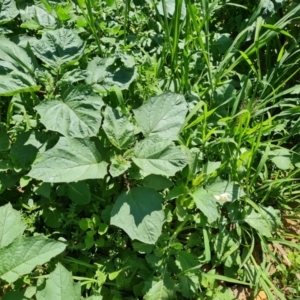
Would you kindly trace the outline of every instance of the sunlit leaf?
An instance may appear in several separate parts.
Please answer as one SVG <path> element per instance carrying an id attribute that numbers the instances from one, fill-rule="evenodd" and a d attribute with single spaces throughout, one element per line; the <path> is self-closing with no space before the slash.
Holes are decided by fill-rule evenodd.
<path id="1" fill-rule="evenodd" d="M 178 171 L 182 170 L 187 163 L 187 159 L 180 149 L 176 147 L 173 143 L 168 140 L 163 139 L 157 136 L 152 136 L 142 141 L 137 144 L 134 150 L 134 156 L 132 159 L 136 165 L 140 168 L 147 174 L 155 174 L 159 175 L 172 176 Z"/>
<path id="2" fill-rule="evenodd" d="M 8 245 L 16 238 L 21 234 L 22 234 L 26 227 L 22 221 L 20 212 L 12 208 L 12 205 L 9 203 L 5 205 L 0 207 L 0 248 L 4 247 Z"/>
<path id="3" fill-rule="evenodd" d="M 145 137 L 157 135 L 165 139 L 177 140 L 180 129 L 184 121 L 187 110 L 187 106 L 185 98 L 181 95 L 168 92 L 158 96 L 152 97 L 140 107 L 134 110 L 134 114 L 139 127 L 140 127 Z"/>
<path id="4" fill-rule="evenodd" d="M 136 239 L 142 242 L 150 244 L 154 244 L 157 240 L 161 233 L 162 227 L 164 220 L 164 213 L 162 209 L 162 199 L 161 195 L 152 189 L 141 187 L 136 187 L 120 195 L 117 199 L 111 212 L 111 224 L 121 228 L 129 235 L 131 239 Z"/>
<path id="5" fill-rule="evenodd" d="M 61 300 L 81 300 L 81 290 L 80 283 L 74 283 L 72 276 L 72 274 L 64 267 L 59 262 L 54 271 L 50 275 L 46 282 L 45 289 L 38 289 L 36 296 L 37 300 L 46 300 L 50 299 Z"/>
<path id="6" fill-rule="evenodd" d="M 104 113 L 104 117 L 103 128 L 109 139 L 113 145 L 120 149 L 125 149 L 129 147 L 133 144 L 134 140 L 134 127 L 132 123 L 119 111 L 121 110 L 110 108 L 112 107 L 107 107 Z"/>
<path id="7" fill-rule="evenodd" d="M 32 237 L 20 237 L 16 239 L 9 245 L 0 249 L 1 264 L 0 265 L 0 278 L 10 283 L 15 281 L 22 275 L 30 273 L 36 265 L 41 265 L 49 261 L 53 257 L 61 253 L 67 247 L 64 243 L 52 240 L 46 239 L 43 235 Z"/>
<path id="8" fill-rule="evenodd" d="M 79 86 L 73 87 L 65 91 L 59 99 L 51 99 L 42 101 L 39 105 L 35 107 L 41 117 L 41 122 L 45 125 L 48 130 L 56 131 L 66 136 L 84 138 L 90 136 L 96 136 L 99 130 L 102 118 L 100 112 L 101 108 L 104 104 L 101 97 L 94 94 L 91 88 L 84 86 Z"/>
<path id="9" fill-rule="evenodd" d="M 61 68 L 61 66 L 74 62 L 80 58 L 84 52 L 85 44 L 80 38 L 72 29 L 61 28 L 56 30 L 49 30 L 43 33 L 42 38 L 34 43 L 32 49 L 35 55 L 45 63 L 54 68 Z"/>
<path id="10" fill-rule="evenodd" d="M 33 165 L 32 169 L 29 173 L 28 176 L 47 182 L 69 182 L 87 179 L 103 178 L 107 173 L 107 163 L 103 161 L 100 154 L 97 150 L 94 143 L 87 139 L 78 139 L 61 137 L 56 145 L 51 149 L 43 153 L 40 160 L 35 164 Z"/>
<path id="11" fill-rule="evenodd" d="M 202 212 L 207 218 L 210 223 L 214 221 L 218 218 L 219 215 L 217 207 L 216 200 L 213 195 L 209 193 L 209 192 L 202 188 L 198 189 L 192 193 L 192 196 L 194 200 L 196 205 Z"/>
<path id="12" fill-rule="evenodd" d="M 137 69 L 135 66 L 134 58 L 128 55 L 114 54 L 116 55 L 109 58 L 102 58 L 96 57 L 91 61 L 89 62 L 87 70 L 90 73 L 86 79 L 86 83 L 93 85 L 94 90 L 101 92 L 111 89 L 115 84 L 121 89 L 127 89 L 131 83 L 137 76 Z"/>
<path id="13" fill-rule="evenodd" d="M 261 235 L 263 235 L 267 237 L 272 237 L 272 234 L 281 223 L 280 219 L 279 212 L 272 207 L 271 206 L 267 207 L 259 206 L 260 210 L 259 212 L 255 211 L 252 207 L 247 207 L 249 208 L 244 211 L 244 221 L 248 223 L 251 227 L 258 231 Z"/>
<path id="14" fill-rule="evenodd" d="M 0 0 L 0 25 L 7 23 L 15 18 L 19 13 L 18 8 L 17 10 L 16 4 L 14 0 Z"/>

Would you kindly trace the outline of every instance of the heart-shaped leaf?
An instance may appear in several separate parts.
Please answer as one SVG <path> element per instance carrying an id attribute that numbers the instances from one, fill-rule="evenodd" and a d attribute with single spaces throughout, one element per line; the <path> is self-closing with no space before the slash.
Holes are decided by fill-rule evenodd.
<path id="1" fill-rule="evenodd" d="M 131 239 L 136 239 L 142 242 L 150 244 L 154 244 L 157 240 L 161 233 L 162 227 L 164 220 L 164 213 L 162 207 L 162 198 L 160 194 L 152 189 L 141 187 L 136 187 L 122 194 L 118 197 L 114 206 L 111 212 L 111 224 L 121 228 L 129 235 Z"/>
<path id="2" fill-rule="evenodd" d="M 81 139 L 61 137 L 55 146 L 41 155 L 40 161 L 33 165 L 32 169 L 29 173 L 28 176 L 47 182 L 69 182 L 87 179 L 102 178 L 107 174 L 107 163 L 103 161 L 100 154 L 97 150 L 95 144 L 88 139 Z"/>

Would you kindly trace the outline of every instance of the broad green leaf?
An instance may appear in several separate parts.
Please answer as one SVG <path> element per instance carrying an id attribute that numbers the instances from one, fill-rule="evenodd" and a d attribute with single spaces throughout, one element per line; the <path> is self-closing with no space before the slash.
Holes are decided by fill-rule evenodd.
<path id="1" fill-rule="evenodd" d="M 132 81 L 136 78 L 137 74 L 137 69 L 135 66 L 135 62 L 133 57 L 128 55 L 119 54 L 115 54 L 115 56 L 107 58 L 102 58 L 96 57 L 91 61 L 89 63 L 87 69 L 89 75 L 86 80 L 87 83 L 92 85 L 95 90 L 99 92 L 103 92 L 110 89 L 116 84 L 120 89 L 127 89 Z"/>
<path id="2" fill-rule="evenodd" d="M 176 254 L 176 260 L 175 262 L 179 269 L 183 272 L 185 272 L 192 268 L 196 268 L 195 267 L 200 264 L 197 261 L 197 256 L 196 258 L 193 254 L 183 251 L 178 251 Z M 198 270 L 193 269 L 191 272 L 197 272 Z"/>
<path id="3" fill-rule="evenodd" d="M 22 234 L 26 227 L 22 221 L 20 212 L 12 208 L 12 205 L 9 203 L 0 208 L 0 248 L 2 248 L 10 244 L 16 238 Z"/>
<path id="4" fill-rule="evenodd" d="M 35 70 L 35 65 L 32 59 L 22 47 L 20 47 L 14 43 L 7 39 L 3 37 L 0 37 L 0 66 L 2 66 L 6 69 L 12 70 L 16 70 L 20 71 L 24 73 L 29 73 L 33 74 L 34 68 Z M 1 71 L 2 75 L 3 71 Z"/>
<path id="5" fill-rule="evenodd" d="M 272 234 L 281 223 L 279 213 L 280 212 L 276 210 L 272 207 L 270 205 L 269 207 L 265 207 L 259 206 L 260 210 L 260 212 L 255 211 L 252 207 L 248 207 L 243 213 L 244 217 L 244 221 L 247 223 L 259 233 L 264 236 L 268 237 L 272 237 Z"/>
<path id="6" fill-rule="evenodd" d="M 218 87 L 217 87 L 213 94 L 214 101 L 215 101 L 219 104 L 226 103 L 226 101 L 235 95 L 236 91 L 233 85 L 231 84 L 227 84 L 227 83 Z"/>
<path id="7" fill-rule="evenodd" d="M 91 198 L 91 196 L 89 186 L 86 182 L 82 181 L 74 183 L 70 183 L 68 184 L 67 193 L 68 197 L 77 204 L 80 205 L 84 205 L 89 203 Z"/>
<path id="8" fill-rule="evenodd" d="M 43 33 L 42 38 L 34 43 L 32 49 L 35 55 L 45 63 L 54 68 L 60 69 L 62 65 L 71 63 L 76 61 L 83 55 L 85 44 L 80 38 L 72 29 L 61 28 L 56 30 L 49 30 Z"/>
<path id="9" fill-rule="evenodd" d="M 12 168 L 11 163 L 9 160 L 1 160 L 0 158 L 0 172 L 3 171 L 7 171 L 7 170 Z"/>
<path id="10" fill-rule="evenodd" d="M 166 300 L 173 299 L 176 297 L 175 290 L 175 284 L 173 280 L 169 276 L 165 274 L 164 279 L 158 281 L 152 280 L 150 289 L 149 290 L 146 294 L 143 299 L 148 300 Z"/>
<path id="11" fill-rule="evenodd" d="M 213 244 L 214 249 L 216 257 L 219 261 L 225 261 L 225 265 L 229 267 L 233 264 L 233 259 L 234 257 L 236 261 L 237 259 L 237 252 L 235 252 L 239 249 L 240 245 L 240 241 L 232 234 L 226 230 L 221 231 L 223 232 L 218 233 L 215 237 L 215 241 Z"/>
<path id="12" fill-rule="evenodd" d="M 51 193 L 52 185 L 49 183 L 40 183 L 36 185 L 33 189 L 35 194 L 40 195 L 46 198 L 49 198 Z"/>
<path id="13" fill-rule="evenodd" d="M 107 163 L 103 161 L 93 142 L 88 139 L 81 139 L 61 137 L 55 146 L 41 155 L 41 160 L 34 164 L 31 171 L 29 172 L 28 176 L 47 182 L 67 182 L 78 181 L 86 179 L 95 179 L 103 178 L 107 173 Z"/>
<path id="14" fill-rule="evenodd" d="M 71 2 L 67 4 L 65 3 L 63 3 L 56 5 L 55 10 L 56 13 L 58 18 L 62 21 L 66 21 L 74 17 L 74 12 L 72 11 L 74 6 L 75 5 Z"/>
<path id="15" fill-rule="evenodd" d="M 172 176 L 178 171 L 182 170 L 187 163 L 187 159 L 185 155 L 171 142 L 169 140 L 163 139 L 157 136 L 152 136 L 138 143 L 135 147 L 134 152 L 134 156 L 132 159 L 137 166 L 148 175 L 153 174 L 168 176 Z"/>
<path id="16" fill-rule="evenodd" d="M 203 171 L 207 174 L 211 174 L 215 172 L 221 165 L 222 162 L 220 161 L 209 161 L 204 165 L 204 169 Z"/>
<path id="17" fill-rule="evenodd" d="M 17 70 L 10 70 L 2 66 L 2 62 L 0 60 L 0 96 L 12 96 L 21 93 L 38 91 L 41 88 L 39 87 L 31 76 L 25 73 L 21 72 Z"/>
<path id="18" fill-rule="evenodd" d="M 37 110 L 41 117 L 41 122 L 45 125 L 48 130 L 56 131 L 66 136 L 84 138 L 90 136 L 96 136 L 99 130 L 102 118 L 100 112 L 101 108 L 104 104 L 100 96 L 94 95 L 92 89 L 86 86 L 78 86 L 70 88 L 63 93 L 61 99 L 51 99 L 42 101 L 35 109 Z"/>
<path id="19" fill-rule="evenodd" d="M 57 241 L 47 239 L 41 235 L 40 236 L 30 237 L 20 237 L 14 240 L 12 243 L 5 247 L 0 249 L 1 264 L 0 265 L 0 278 L 7 281 L 9 283 L 16 281 L 20 276 L 30 273 L 36 265 L 41 265 L 47 262 L 53 257 L 59 254 L 65 250 L 66 246 L 64 243 Z"/>
<path id="20" fill-rule="evenodd" d="M 144 178 L 142 181 L 143 186 L 154 189 L 154 190 L 158 191 L 163 190 L 172 186 L 174 184 L 168 178 L 164 177 L 165 176 L 151 174 Z"/>
<path id="21" fill-rule="evenodd" d="M 111 158 L 111 163 L 109 168 L 109 172 L 112 177 L 117 177 L 123 174 L 130 168 L 131 164 L 130 162 L 121 157 L 116 156 L 116 157 Z"/>
<path id="22" fill-rule="evenodd" d="M 12 188 L 16 183 L 19 179 L 19 175 L 17 175 L 9 171 L 7 172 L 0 172 L 0 194 L 7 188 Z"/>
<path id="23" fill-rule="evenodd" d="M 276 149 L 271 152 L 270 153 L 269 155 L 272 161 L 276 166 L 279 169 L 283 170 L 287 170 L 290 168 L 291 164 L 291 154 L 289 150 L 285 148 L 279 148 L 281 149 Z"/>
<path id="24" fill-rule="evenodd" d="M 45 207 L 43 210 L 43 214 L 42 216 L 44 221 L 46 225 L 52 228 L 60 228 L 64 220 L 64 213 L 60 208 L 54 207 Z"/>
<path id="25" fill-rule="evenodd" d="M 203 214 L 207 217 L 209 223 L 213 222 L 218 218 L 219 214 L 216 202 L 216 200 L 213 195 L 209 193 L 209 192 L 202 188 L 198 189 L 192 193 L 192 196 L 198 209 L 200 209 Z"/>
<path id="26" fill-rule="evenodd" d="M 58 263 L 58 264 L 54 271 L 50 275 L 43 290 L 38 289 L 36 295 L 37 300 L 48 300 L 52 299 L 59 300 L 81 300 L 81 290 L 80 283 L 74 283 L 72 276 L 72 273 L 68 271 L 65 267 Z"/>
<path id="27" fill-rule="evenodd" d="M 176 0 L 162 0 L 158 2 L 157 8 L 158 12 L 163 16 L 164 16 L 164 5 L 165 3 L 166 14 L 167 16 L 172 17 L 175 13 L 176 4 Z M 186 10 L 185 3 L 183 0 L 182 3 L 180 19 L 184 19 L 186 15 Z"/>
<path id="28" fill-rule="evenodd" d="M 39 24 L 35 19 L 29 19 L 31 20 L 26 20 L 25 22 L 20 25 L 20 27 L 26 29 L 37 30 L 42 29 L 42 26 L 40 25 Z"/>
<path id="29" fill-rule="evenodd" d="M 30 298 L 27 298 L 24 294 L 24 292 L 16 291 L 12 291 L 5 293 L 5 294 L 2 299 L 3 300 L 30 300 Z"/>
<path id="30" fill-rule="evenodd" d="M 132 123 L 128 120 L 126 116 L 122 115 L 119 109 L 115 109 L 107 106 L 104 113 L 104 117 L 103 128 L 106 134 L 113 145 L 120 149 L 127 149 L 133 144 L 134 140 L 134 127 Z"/>
<path id="31" fill-rule="evenodd" d="M 23 22 L 20 26 L 21 28 L 36 29 L 34 30 L 40 29 L 44 27 L 45 28 L 54 29 L 56 25 L 56 19 L 50 14 L 47 11 L 40 7 L 35 5 L 30 5 L 32 6 L 27 5 L 29 6 L 26 6 L 25 10 L 20 10 L 21 17 Z"/>
<path id="32" fill-rule="evenodd" d="M 245 195 L 245 193 L 242 188 L 241 188 L 235 183 L 222 180 L 217 180 L 212 184 L 206 187 L 206 190 L 215 197 L 216 200 L 221 204 L 222 204 L 227 201 L 233 201 Z"/>
<path id="33" fill-rule="evenodd" d="M 184 121 L 187 110 L 187 104 L 184 96 L 168 92 L 158 96 L 152 97 L 145 103 L 139 108 L 134 110 L 134 114 L 139 127 L 142 131 L 145 137 L 157 135 L 165 139 L 173 140 L 177 140 L 180 129 Z"/>
<path id="34" fill-rule="evenodd" d="M 0 128 L 0 152 L 5 151 L 7 151 L 9 147 L 9 138 L 8 134 L 4 131 L 1 131 L 1 126 Z"/>
<path id="35" fill-rule="evenodd" d="M 31 166 L 35 160 L 38 154 L 44 152 L 46 148 L 46 144 L 48 137 L 44 132 L 30 131 L 26 131 L 28 132 L 23 132 L 17 136 L 17 137 L 11 148 L 11 159 L 16 167 L 20 167 L 25 169 Z"/>
<path id="36" fill-rule="evenodd" d="M 17 10 L 16 4 L 14 0 L 0 0 L 0 25 L 7 23 L 16 17 L 19 13 L 18 8 Z"/>
<path id="37" fill-rule="evenodd" d="M 154 246 L 152 245 L 146 244 L 139 242 L 136 241 L 132 243 L 132 246 L 134 250 L 140 253 L 144 254 L 148 254 L 152 252 L 154 248 Z"/>
<path id="38" fill-rule="evenodd" d="M 88 73 L 86 70 L 76 69 L 75 69 L 65 72 L 61 78 L 57 83 L 58 86 L 68 85 L 72 85 L 76 82 L 83 81 L 87 77 Z"/>
<path id="39" fill-rule="evenodd" d="M 195 275 L 193 273 L 189 273 L 185 275 L 180 275 L 178 276 L 179 280 L 179 285 L 182 295 L 188 299 L 192 299 L 197 292 L 197 291 L 199 288 L 199 278 Z"/>
<path id="40" fill-rule="evenodd" d="M 164 219 L 164 213 L 162 207 L 162 196 L 154 190 L 142 187 L 136 187 L 120 195 L 117 199 L 111 212 L 111 224 L 123 229 L 130 237 L 131 239 L 135 239 L 148 244 L 154 244 L 160 236 Z"/>

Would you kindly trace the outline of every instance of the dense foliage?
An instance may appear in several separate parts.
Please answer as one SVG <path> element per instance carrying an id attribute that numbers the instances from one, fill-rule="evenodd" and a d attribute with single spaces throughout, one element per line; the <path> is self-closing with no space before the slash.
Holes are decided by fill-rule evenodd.
<path id="1" fill-rule="evenodd" d="M 299 217 L 300 123 L 299 45 L 300 4 L 296 1 L 271 0 L 230 2 L 223 0 L 83 0 L 47 1 L 0 0 L 0 299 L 72 300 L 163 299 L 238 299 L 237 291 L 243 290 L 250 298 L 260 294 L 261 299 L 294 299 L 299 296 L 300 248 L 297 242 L 300 232 L 296 221 Z"/>

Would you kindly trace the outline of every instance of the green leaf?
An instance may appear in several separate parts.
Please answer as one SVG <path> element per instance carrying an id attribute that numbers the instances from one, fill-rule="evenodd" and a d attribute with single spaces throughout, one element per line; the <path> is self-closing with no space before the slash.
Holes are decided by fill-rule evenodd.
<path id="1" fill-rule="evenodd" d="M 192 196 L 198 209 L 200 209 L 202 212 L 207 218 L 209 223 L 213 222 L 217 219 L 219 214 L 218 211 L 217 207 L 216 200 L 213 195 L 212 196 L 209 192 L 202 188 L 198 189 L 192 193 Z"/>
<path id="2" fill-rule="evenodd" d="M 111 158 L 111 164 L 109 168 L 109 172 L 112 177 L 117 177 L 123 174 L 130 168 L 131 164 L 130 162 L 121 157 L 116 156 L 116 157 Z"/>
<path id="3" fill-rule="evenodd" d="M 46 286 L 43 290 L 38 289 L 36 296 L 37 300 L 48 300 L 52 299 L 59 300 L 81 300 L 81 288 L 80 283 L 73 283 L 72 273 L 68 271 L 65 267 L 58 263 L 58 264 L 54 271 L 50 275 L 46 282 Z"/>
<path id="4" fill-rule="evenodd" d="M 32 19 L 28 20 L 25 21 L 25 22 L 20 25 L 20 27 L 26 29 L 37 30 L 42 29 L 42 28 L 36 20 Z"/>
<path id="5" fill-rule="evenodd" d="M 101 108 L 104 104 L 101 97 L 94 94 L 93 93 L 92 89 L 86 86 L 78 86 L 70 88 L 63 93 L 61 99 L 51 99 L 42 101 L 35 109 L 37 110 L 41 117 L 41 122 L 45 125 L 48 130 L 57 131 L 65 136 L 82 138 L 96 136 L 99 130 L 102 119 L 100 112 Z"/>
<path id="6" fill-rule="evenodd" d="M 83 42 L 77 34 L 75 34 L 73 30 L 64 28 L 58 29 L 53 31 L 49 30 L 43 33 L 42 38 L 33 45 L 32 49 L 35 55 L 45 63 L 54 68 L 60 69 L 62 65 L 72 63 L 76 61 L 83 55 L 85 46 L 85 42 Z"/>
<path id="7" fill-rule="evenodd" d="M 134 127 L 132 123 L 121 113 L 119 109 L 115 109 L 110 107 L 106 107 L 104 114 L 103 128 L 107 136 L 113 145 L 120 149 L 126 149 L 132 145 L 134 141 Z"/>
<path id="8" fill-rule="evenodd" d="M 21 72 L 17 70 L 12 70 L 5 68 L 1 65 L 1 60 L 0 63 L 0 96 L 12 96 L 21 93 L 38 91 L 41 88 L 36 83 L 31 76 L 25 73 Z"/>
<path id="9" fill-rule="evenodd" d="M 29 73 L 33 74 L 35 67 L 35 65 L 32 59 L 22 47 L 20 47 L 6 38 L 2 37 L 0 37 L 0 66 L 4 67 L 6 69 L 12 70 L 16 70 L 20 71 L 24 73 Z M 3 73 L 3 71 L 0 72 Z"/>
<path id="10" fill-rule="evenodd" d="M 5 247 L 0 249 L 1 264 L 0 265 L 0 278 L 10 283 L 15 281 L 21 276 L 27 274 L 31 272 L 35 266 L 43 264 L 47 262 L 53 257 L 59 254 L 65 250 L 66 246 L 64 243 L 57 241 L 47 239 L 41 235 L 40 236 L 30 237 L 20 237 L 14 240 L 12 243 Z"/>
<path id="11" fill-rule="evenodd" d="M 55 8 L 56 13 L 58 17 L 61 21 L 65 21 L 70 19 L 74 16 L 74 12 L 73 14 L 72 9 L 74 5 L 72 3 L 66 4 L 67 3 L 63 3 L 61 4 L 57 4 Z"/>
<path id="12" fill-rule="evenodd" d="M 179 285 L 182 295 L 188 299 L 192 299 L 195 295 L 196 294 L 199 287 L 199 279 L 196 275 L 187 273 L 189 274 L 184 275 L 180 275 L 178 276 L 179 280 Z"/>
<path id="13" fill-rule="evenodd" d="M 41 153 L 45 151 L 46 147 L 46 143 L 48 136 L 44 132 L 30 131 L 26 131 L 28 132 L 23 132 L 17 136 L 17 137 L 11 148 L 11 158 L 14 164 L 19 167 L 26 169 L 26 168 L 30 167 L 35 160 L 39 152 Z"/>
<path id="14" fill-rule="evenodd" d="M 0 128 L 0 152 L 5 151 L 7 151 L 9 148 L 9 137 L 7 133 L 5 131 L 1 131 L 1 126 Z"/>
<path id="15" fill-rule="evenodd" d="M 162 0 L 158 2 L 157 8 L 158 12 L 163 16 L 164 16 L 164 2 L 165 4 L 166 12 L 167 16 L 171 17 L 172 16 L 175 14 L 176 2 L 176 0 Z M 184 1 L 182 1 L 182 3 L 180 19 L 184 19 L 186 15 L 186 9 Z"/>
<path id="16" fill-rule="evenodd" d="M 215 240 L 213 244 L 214 249 L 216 257 L 216 262 L 217 260 L 221 261 L 225 261 L 225 265 L 230 267 L 229 264 L 233 265 L 233 260 L 235 257 L 240 246 L 240 242 L 239 241 L 232 233 L 227 231 L 228 230 L 222 230 L 224 231 L 218 233 L 215 237 Z"/>
<path id="17" fill-rule="evenodd" d="M 26 6 L 25 10 L 20 10 L 21 17 L 23 22 L 20 26 L 22 28 L 34 29 L 35 30 L 40 29 L 44 27 L 45 28 L 54 29 L 56 25 L 56 20 L 52 15 L 42 8 L 38 6 L 34 5 L 28 6 L 30 5 Z"/>
<path id="18" fill-rule="evenodd" d="M 12 168 L 11 163 L 9 160 L 0 160 L 0 172 L 2 171 L 6 171 Z"/>
<path id="19" fill-rule="evenodd" d="M 172 186 L 173 185 L 172 181 L 171 181 L 165 177 L 164 176 L 151 174 L 144 178 L 142 181 L 143 186 L 154 189 L 154 190 L 158 191 L 163 190 Z"/>
<path id="20" fill-rule="evenodd" d="M 151 286 L 149 290 L 144 297 L 145 300 L 165 300 L 174 299 L 175 297 L 175 284 L 173 280 L 167 275 L 165 275 L 163 280 L 156 281 L 154 280 L 151 281 Z"/>
<path id="21" fill-rule="evenodd" d="M 215 172 L 221 165 L 221 161 L 208 161 L 204 166 L 203 171 L 207 174 L 211 174 Z"/>
<path id="22" fill-rule="evenodd" d="M 20 235 L 22 234 L 26 227 L 22 221 L 20 212 L 12 208 L 12 205 L 9 203 L 5 205 L 0 207 L 0 248 L 2 248 L 10 244 L 16 238 Z"/>
<path id="23" fill-rule="evenodd" d="M 148 254 L 152 252 L 154 247 L 153 245 L 146 244 L 139 242 L 133 242 L 132 245 L 134 250 L 140 253 L 144 254 Z"/>
<path id="24" fill-rule="evenodd" d="M 234 182 L 230 182 L 223 180 L 216 180 L 214 183 L 206 187 L 206 190 L 215 197 L 216 200 L 221 204 L 222 204 L 227 201 L 232 201 L 236 200 L 245 195 L 245 193 L 242 188 L 241 188 L 236 184 Z"/>
<path id="25" fill-rule="evenodd" d="M 176 254 L 176 260 L 175 262 L 179 269 L 183 272 L 185 272 L 192 268 L 195 268 L 198 264 L 199 266 L 199 262 L 197 262 L 197 258 L 192 254 L 187 252 L 182 251 L 178 251 Z M 197 272 L 199 270 L 193 270 L 193 272 Z"/>
<path id="26" fill-rule="evenodd" d="M 244 216 L 244 221 L 247 223 L 259 233 L 264 236 L 268 237 L 272 237 L 272 234 L 281 223 L 280 219 L 279 212 L 272 207 L 267 207 L 259 206 L 260 210 L 260 212 L 256 212 L 252 207 L 248 207 L 243 214 Z"/>
<path id="27" fill-rule="evenodd" d="M 157 135 L 165 139 L 173 140 L 177 140 L 180 129 L 183 124 L 187 110 L 187 104 L 184 96 L 168 92 L 158 96 L 152 97 L 145 103 L 139 108 L 134 110 L 134 114 L 139 127 L 140 127 L 145 137 Z"/>
<path id="28" fill-rule="evenodd" d="M 35 194 L 40 195 L 46 198 L 49 198 L 50 196 L 52 187 L 50 183 L 39 183 L 41 184 L 37 184 L 34 188 L 34 190 L 33 188 Z"/>
<path id="29" fill-rule="evenodd" d="M 103 178 L 107 173 L 107 163 L 103 161 L 93 142 L 88 139 L 81 139 L 61 137 L 56 145 L 51 149 L 45 152 L 41 156 L 41 160 L 34 164 L 31 171 L 29 172 L 28 176 L 47 182 L 67 182 L 78 181 L 86 179 L 96 179 Z"/>
<path id="30" fill-rule="evenodd" d="M 58 86 L 69 85 L 73 85 L 75 82 L 84 81 L 88 74 L 86 70 L 77 69 L 73 69 L 73 70 L 65 72 L 61 78 L 57 83 Z"/>
<path id="31" fill-rule="evenodd" d="M 68 197 L 77 204 L 80 205 L 84 205 L 89 203 L 91 198 L 91 196 L 89 186 L 86 182 L 80 181 L 81 182 L 72 183 L 68 184 L 67 193 Z"/>
<path id="32" fill-rule="evenodd" d="M 5 294 L 2 299 L 3 300 L 29 300 L 30 298 L 25 297 L 24 292 L 15 291 L 11 291 L 6 293 Z"/>
<path id="33" fill-rule="evenodd" d="M 283 170 L 287 170 L 290 168 L 291 164 L 291 154 L 289 150 L 285 148 L 279 148 L 281 149 L 276 149 L 271 152 L 270 153 L 269 155 L 272 161 L 276 166 L 279 169 Z"/>
<path id="34" fill-rule="evenodd" d="M 137 74 L 137 69 L 135 66 L 134 58 L 132 56 L 121 54 L 115 54 L 115 56 L 106 59 L 97 57 L 90 61 L 87 68 L 89 75 L 86 80 L 87 83 L 93 85 L 94 90 L 101 92 L 111 89 L 116 84 L 121 90 L 127 89 L 132 81 L 136 78 Z"/>
<path id="35" fill-rule="evenodd" d="M 19 13 L 18 8 L 17 10 L 16 4 L 14 0 L 0 0 L 0 25 L 7 23 L 15 18 Z"/>
<path id="36" fill-rule="evenodd" d="M 132 159 L 137 166 L 144 171 L 146 175 L 154 174 L 168 176 L 172 176 L 178 171 L 182 170 L 187 163 L 187 159 L 180 149 L 175 146 L 171 141 L 161 138 L 157 136 L 152 136 L 138 143 L 135 147 L 134 152 L 134 156 Z"/>
<path id="37" fill-rule="evenodd" d="M 138 187 L 132 189 L 127 192 L 121 194 L 117 199 L 111 212 L 111 224 L 123 229 L 130 237 L 131 239 L 135 239 L 148 244 L 154 244 L 160 236 L 164 219 L 164 213 L 162 207 L 162 196 L 154 190 L 142 187 Z"/>

